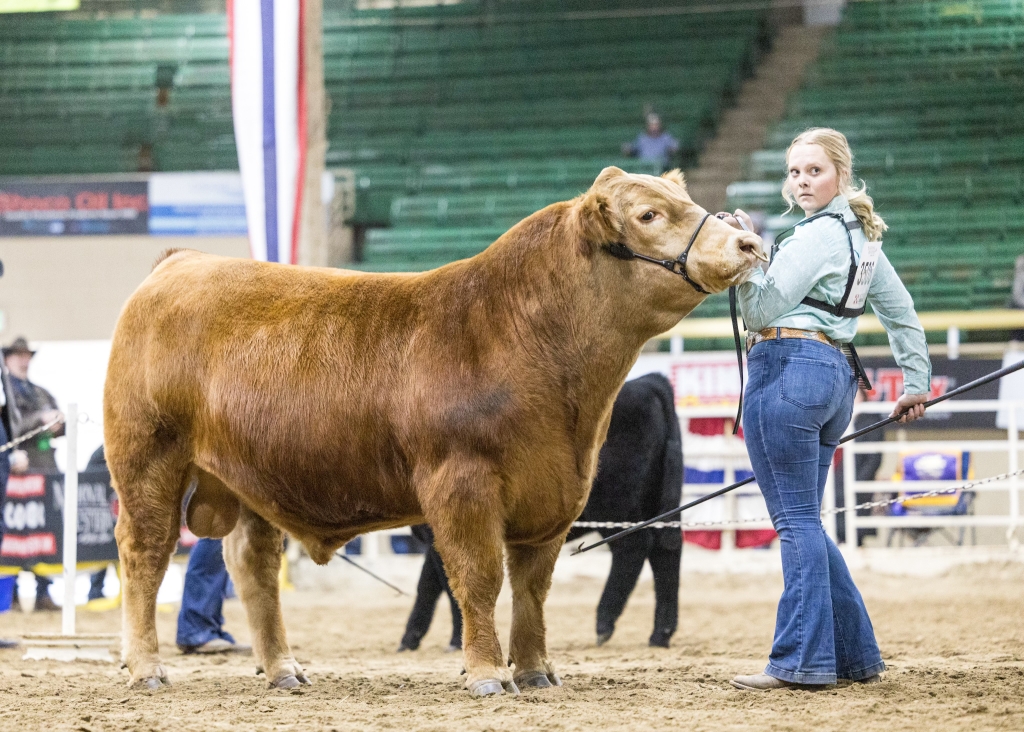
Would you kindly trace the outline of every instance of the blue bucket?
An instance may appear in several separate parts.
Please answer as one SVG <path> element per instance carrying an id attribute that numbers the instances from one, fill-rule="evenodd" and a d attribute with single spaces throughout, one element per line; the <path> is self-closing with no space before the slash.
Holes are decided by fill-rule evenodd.
<path id="1" fill-rule="evenodd" d="M 0 613 L 10 610 L 17 579 L 17 575 L 0 575 Z"/>

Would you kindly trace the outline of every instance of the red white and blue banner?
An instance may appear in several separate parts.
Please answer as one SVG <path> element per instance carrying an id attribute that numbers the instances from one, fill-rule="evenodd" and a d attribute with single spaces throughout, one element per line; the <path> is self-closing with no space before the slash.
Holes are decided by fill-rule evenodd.
<path id="1" fill-rule="evenodd" d="M 302 54 L 303 0 L 227 0 L 232 103 L 235 137 L 244 195 L 251 253 L 255 259 L 295 264 L 298 260 L 299 224 L 306 149 L 306 103 Z"/>

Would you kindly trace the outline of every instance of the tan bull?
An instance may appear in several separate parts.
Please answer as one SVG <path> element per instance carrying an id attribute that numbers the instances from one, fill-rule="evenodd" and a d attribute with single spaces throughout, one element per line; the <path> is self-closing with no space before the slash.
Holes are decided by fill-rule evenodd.
<path id="1" fill-rule="evenodd" d="M 287 645 L 277 586 L 283 530 L 302 542 L 315 562 L 326 563 L 341 545 L 363 532 L 429 521 L 464 616 L 466 687 L 478 695 L 560 683 L 547 654 L 543 608 L 557 554 L 572 523 L 585 505 L 615 396 L 646 340 L 673 326 L 705 297 L 745 279 L 762 254 L 760 240 L 715 220 L 690 200 L 678 172 L 658 178 L 607 168 L 585 195 L 555 204 L 523 220 L 478 256 L 422 274 L 372 274 L 276 265 L 179 250 L 163 259 L 125 305 L 114 334 L 104 404 L 106 455 L 122 507 L 116 530 L 124 577 L 123 657 L 133 683 L 155 688 L 168 679 L 159 658 L 155 621 L 155 597 L 179 534 L 180 506 L 189 483 L 199 482 L 185 515 L 195 534 L 225 538 L 224 555 L 249 619 L 255 655 L 273 686 L 288 688 L 308 681 Z M 493 623 L 505 561 L 513 593 L 513 617 L 507 665 Z M 684 270 L 695 286 L 663 267 L 624 258 L 624 245 L 639 255 L 674 260 L 701 225 Z"/>

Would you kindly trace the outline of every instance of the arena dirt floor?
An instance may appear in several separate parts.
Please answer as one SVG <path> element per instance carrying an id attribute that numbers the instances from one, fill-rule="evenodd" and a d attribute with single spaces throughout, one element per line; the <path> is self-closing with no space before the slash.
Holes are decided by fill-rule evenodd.
<path id="1" fill-rule="evenodd" d="M 176 617 L 173 610 L 159 614 L 161 647 L 174 686 L 154 693 L 127 690 L 125 673 L 112 665 L 22 661 L 20 651 L 0 651 L 0 730 L 292 730 L 751 730 L 1024 730 L 1024 564 L 963 567 L 937 578 L 904 578 L 865 573 L 857 577 L 873 616 L 889 671 L 882 684 L 817 692 L 789 691 L 755 694 L 732 690 L 727 679 L 763 668 L 782 579 L 778 576 L 683 574 L 680 628 L 669 651 L 646 647 L 654 603 L 650 582 L 640 584 L 611 642 L 599 649 L 594 646 L 594 609 L 601 582 L 582 579 L 556 585 L 548 604 L 550 648 L 566 684 L 561 689 L 527 690 L 518 698 L 473 699 L 460 685 L 460 657 L 442 652 L 450 626 L 445 601 L 419 652 L 395 654 L 411 600 L 387 593 L 285 593 L 286 621 L 297 657 L 304 663 L 315 685 L 294 692 L 268 691 L 250 658 L 181 656 L 172 645 Z M 56 615 L 9 613 L 0 616 L 0 636 L 58 629 Z M 114 632 L 120 628 L 119 612 L 81 613 L 80 632 Z M 244 612 L 236 600 L 226 606 L 227 627 L 245 640 Z M 511 607 L 504 592 L 499 609 L 499 627 L 506 642 Z"/>

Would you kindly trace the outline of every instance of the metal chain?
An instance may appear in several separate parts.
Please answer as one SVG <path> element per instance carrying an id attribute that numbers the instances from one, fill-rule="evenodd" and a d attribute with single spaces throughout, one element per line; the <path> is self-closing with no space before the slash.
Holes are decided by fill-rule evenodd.
<path id="1" fill-rule="evenodd" d="M 24 442 L 42 433 L 47 431 L 51 428 L 64 421 L 64 417 L 62 416 L 52 420 L 52 421 L 0 446 L 0 454 L 4 453 L 10 450 Z"/>
<path id="2" fill-rule="evenodd" d="M 901 496 L 894 498 L 868 502 L 849 507 L 839 507 L 822 512 L 823 516 L 836 515 L 844 512 L 888 506 L 913 500 L 951 494 L 985 484 L 1024 474 L 1024 469 L 1014 471 L 967 483 L 960 486 Z M 732 521 L 719 521 L 683 522 L 679 521 L 657 522 L 646 527 L 652 529 L 675 528 L 700 528 L 751 523 L 763 523 L 771 520 L 767 517 L 748 519 L 740 519 Z M 642 522 L 616 522 L 578 521 L 573 523 L 573 528 L 612 529 L 622 529 L 631 528 Z"/>

